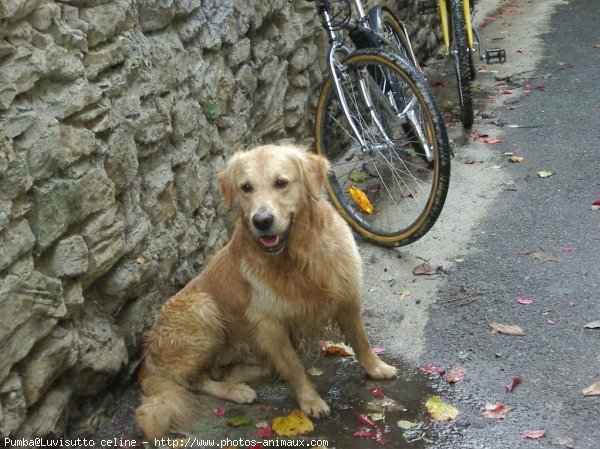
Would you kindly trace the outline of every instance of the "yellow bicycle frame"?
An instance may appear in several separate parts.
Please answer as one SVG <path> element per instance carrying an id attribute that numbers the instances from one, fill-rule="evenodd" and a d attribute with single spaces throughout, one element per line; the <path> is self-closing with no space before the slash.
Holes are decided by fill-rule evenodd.
<path id="1" fill-rule="evenodd" d="M 451 43 L 450 40 L 450 34 L 448 18 L 447 0 L 438 0 L 438 5 L 440 17 L 442 33 L 447 52 L 449 52 Z M 465 23 L 467 34 L 467 41 L 470 48 L 472 49 L 474 44 L 470 11 L 469 0 L 461 0 L 463 8 Z"/>

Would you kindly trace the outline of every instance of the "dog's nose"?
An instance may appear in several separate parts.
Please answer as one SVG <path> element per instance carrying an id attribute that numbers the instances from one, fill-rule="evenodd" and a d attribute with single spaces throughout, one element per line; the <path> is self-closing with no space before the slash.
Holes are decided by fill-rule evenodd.
<path id="1" fill-rule="evenodd" d="M 274 217 L 271 213 L 267 212 L 257 212 L 252 218 L 252 222 L 256 229 L 262 231 L 266 231 L 272 226 L 274 221 Z"/>

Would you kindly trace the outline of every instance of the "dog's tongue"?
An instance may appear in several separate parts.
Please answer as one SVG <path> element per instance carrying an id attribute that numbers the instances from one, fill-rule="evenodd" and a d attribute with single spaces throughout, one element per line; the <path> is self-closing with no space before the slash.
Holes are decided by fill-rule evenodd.
<path id="1" fill-rule="evenodd" d="M 264 247 L 267 248 L 275 247 L 279 242 L 281 237 L 277 236 L 263 236 L 259 238 L 259 240 Z"/>

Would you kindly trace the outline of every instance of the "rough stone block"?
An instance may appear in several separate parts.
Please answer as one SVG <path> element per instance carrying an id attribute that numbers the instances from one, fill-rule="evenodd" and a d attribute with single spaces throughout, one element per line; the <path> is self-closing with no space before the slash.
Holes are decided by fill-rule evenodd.
<path id="1" fill-rule="evenodd" d="M 78 335 L 73 330 L 60 326 L 56 326 L 49 335 L 39 342 L 29 355 L 19 365 L 23 389 L 28 406 L 35 404 L 57 378 L 76 363 L 78 355 Z"/>
<path id="2" fill-rule="evenodd" d="M 25 220 L 20 220 L 12 226 L 9 226 L 4 232 L 0 233 L 0 272 L 7 268 L 10 265 L 19 257 L 32 249 L 35 243 L 35 238 L 27 221 Z"/>
<path id="3" fill-rule="evenodd" d="M 29 212 L 30 223 L 37 238 L 37 243 L 40 250 L 46 248 L 68 229 L 70 225 L 82 220 L 90 214 L 108 207 L 114 200 L 114 187 L 108 178 L 100 171 L 93 169 L 79 179 L 53 179 L 42 185 L 33 189 L 33 198 L 34 208 Z"/>
<path id="4" fill-rule="evenodd" d="M 138 173 L 137 147 L 133 136 L 130 130 L 126 126 L 121 126 L 114 130 L 108 140 L 108 152 L 105 164 L 106 171 L 109 177 L 113 182 L 117 192 L 128 186 Z"/>
<path id="5" fill-rule="evenodd" d="M 5 137 L 12 139 L 20 135 L 28 129 L 37 115 L 37 112 L 32 110 L 24 111 L 18 110 L 10 114 L 8 114 L 3 116 L 0 120 L 0 128 Z"/>
<path id="6" fill-rule="evenodd" d="M 66 309 L 66 313 L 65 318 L 70 318 L 82 307 L 84 303 L 84 299 L 83 295 L 81 282 L 78 280 L 74 281 L 68 280 L 63 280 L 62 284 L 63 286 L 63 299 Z"/>
<path id="7" fill-rule="evenodd" d="M 85 226 L 82 231 L 82 235 L 89 250 L 89 267 L 88 271 L 84 277 L 84 283 L 88 284 L 103 274 L 121 258 L 124 253 L 124 220 L 122 214 L 118 213 L 116 204 L 90 220 Z"/>
<path id="8" fill-rule="evenodd" d="M 114 0 L 108 3 L 103 3 L 91 8 L 81 8 L 79 18 L 88 23 L 88 42 L 89 48 L 93 48 L 99 44 L 107 41 L 135 25 L 135 21 L 133 15 L 129 2 L 122 0 Z"/>
<path id="9" fill-rule="evenodd" d="M 91 80 L 95 79 L 100 73 L 109 68 L 124 61 L 129 56 L 130 52 L 129 44 L 123 37 L 115 41 L 87 53 L 84 58 L 85 72 L 86 77 Z"/>
<path id="10" fill-rule="evenodd" d="M 50 249 L 48 253 L 44 259 L 43 266 L 46 272 L 50 275 L 55 277 L 74 276 L 85 273 L 88 269 L 88 248 L 82 236 L 78 235 L 74 235 L 58 241 L 54 247 Z"/>
<path id="11" fill-rule="evenodd" d="M 15 372 L 11 372 L 4 382 L 0 382 L 0 415 L 3 419 L 0 419 L 0 435 L 4 437 L 15 434 L 15 432 L 25 420 L 27 412 L 27 406 L 23 391 L 20 376 Z"/>
<path id="12" fill-rule="evenodd" d="M 54 437 L 55 438 L 63 436 L 65 430 L 67 425 L 67 419 L 69 415 L 69 410 L 68 405 L 72 395 L 71 389 L 68 385 L 64 384 L 51 388 L 41 400 L 31 411 L 26 422 L 18 429 L 15 435 L 18 438 Z"/>
<path id="13" fill-rule="evenodd" d="M 5 378 L 12 365 L 25 357 L 36 342 L 48 334 L 54 327 L 58 318 L 65 317 L 66 311 L 62 298 L 62 286 L 59 280 L 44 275 L 37 271 L 20 274 L 22 275 L 10 274 L 0 278 L 0 298 L 4 298 L 0 303 L 0 352 L 2 356 L 0 360 L 0 381 Z"/>
<path id="14" fill-rule="evenodd" d="M 33 180 L 29 173 L 25 153 L 21 151 L 14 151 L 11 144 L 4 154 L 7 162 L 6 167 L 0 174 L 0 200 L 13 199 L 25 193 L 31 187 Z M 0 145 L 4 145 L 1 140 Z"/>
<path id="15" fill-rule="evenodd" d="M 76 372 L 72 385 L 75 392 L 83 396 L 93 396 L 105 389 L 111 380 L 128 363 L 128 355 L 124 341 L 117 326 L 111 324 L 108 318 L 90 312 L 79 316 L 80 355 L 79 360 L 75 368 Z"/>

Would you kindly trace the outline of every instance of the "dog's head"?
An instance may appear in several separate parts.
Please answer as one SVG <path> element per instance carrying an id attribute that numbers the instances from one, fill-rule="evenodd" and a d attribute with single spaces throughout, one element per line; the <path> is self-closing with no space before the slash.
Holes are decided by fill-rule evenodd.
<path id="1" fill-rule="evenodd" d="M 217 178 L 227 209 L 232 207 L 236 208 L 242 219 L 264 252 L 274 254 L 281 252 L 285 248 L 287 239 L 292 231 L 294 219 L 320 197 L 329 167 L 328 160 L 291 145 L 267 145 L 236 153 L 228 162 Z"/>

